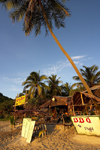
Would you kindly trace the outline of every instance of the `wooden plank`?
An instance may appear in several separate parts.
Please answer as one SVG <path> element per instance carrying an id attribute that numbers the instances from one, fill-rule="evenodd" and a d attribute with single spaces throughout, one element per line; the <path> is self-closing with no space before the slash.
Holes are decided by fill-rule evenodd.
<path id="1" fill-rule="evenodd" d="M 31 120 L 31 118 L 23 118 L 22 131 L 21 136 L 27 138 L 28 129 L 29 127 L 29 123 Z"/>
<path id="2" fill-rule="evenodd" d="M 35 121 L 31 121 L 30 124 L 28 131 L 26 142 L 29 143 L 31 142 L 33 132 L 35 125 Z"/>

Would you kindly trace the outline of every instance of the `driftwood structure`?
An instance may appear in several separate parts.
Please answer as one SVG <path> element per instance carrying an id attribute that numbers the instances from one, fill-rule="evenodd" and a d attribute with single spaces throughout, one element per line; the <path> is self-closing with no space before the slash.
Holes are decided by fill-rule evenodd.
<path id="1" fill-rule="evenodd" d="M 91 88 L 90 88 L 92 92 L 94 95 L 91 95 L 86 92 L 88 91 L 80 92 L 75 92 L 73 95 L 72 100 L 70 104 L 70 107 L 74 115 L 76 114 L 80 114 L 84 112 L 84 113 L 88 114 L 90 110 L 91 111 L 95 112 L 95 114 L 98 114 L 99 113 L 100 97 L 100 86 L 96 86 Z"/>

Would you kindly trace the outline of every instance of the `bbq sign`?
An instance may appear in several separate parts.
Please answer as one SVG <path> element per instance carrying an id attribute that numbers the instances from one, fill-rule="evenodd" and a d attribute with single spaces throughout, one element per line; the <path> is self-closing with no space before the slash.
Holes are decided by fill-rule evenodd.
<path id="1" fill-rule="evenodd" d="M 93 115 L 89 116 L 88 115 L 84 116 L 72 116 L 71 119 L 73 123 L 73 124 L 75 127 L 78 134 L 83 134 L 92 135 L 96 135 L 100 136 L 100 116 Z"/>
<path id="2" fill-rule="evenodd" d="M 23 105 L 25 102 L 26 96 L 23 96 L 16 98 L 15 106 Z"/>

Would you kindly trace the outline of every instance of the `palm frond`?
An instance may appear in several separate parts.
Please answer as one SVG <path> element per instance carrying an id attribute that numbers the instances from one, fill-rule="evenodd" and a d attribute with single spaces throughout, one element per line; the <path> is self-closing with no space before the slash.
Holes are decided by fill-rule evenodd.
<path id="1" fill-rule="evenodd" d="M 41 33 L 41 27 L 44 26 L 46 33 L 47 36 L 48 32 L 48 28 L 44 17 L 42 11 L 41 7 L 38 0 L 32 1 L 34 0 L 26 0 L 28 1 L 22 0 L 0 0 L 0 3 L 2 3 L 6 9 L 11 10 L 10 14 L 10 18 L 11 16 L 13 22 L 22 20 L 24 17 L 23 27 L 23 31 L 25 31 L 25 34 L 26 36 L 30 34 L 33 29 L 34 29 L 35 33 L 35 37 L 36 36 Z M 55 21 L 55 25 L 57 28 L 64 27 L 65 27 L 64 21 L 67 15 L 68 16 L 69 16 L 69 12 L 68 8 L 65 7 L 61 2 L 62 1 L 56 0 L 47 0 L 45 1 L 41 1 L 43 7 L 49 24 L 52 31 L 53 29 L 53 25 Z"/>
<path id="2" fill-rule="evenodd" d="M 73 79 L 79 81 L 81 79 L 77 76 L 73 76 Z"/>

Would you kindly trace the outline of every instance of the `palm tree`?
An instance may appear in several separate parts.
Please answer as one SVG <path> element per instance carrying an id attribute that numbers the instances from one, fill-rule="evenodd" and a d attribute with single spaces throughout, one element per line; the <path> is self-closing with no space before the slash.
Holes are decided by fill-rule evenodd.
<path id="1" fill-rule="evenodd" d="M 70 95 L 71 85 L 70 84 L 66 82 L 64 85 L 61 85 L 61 90 L 62 88 L 61 93 L 62 91 L 62 96 L 69 96 Z"/>
<path id="2" fill-rule="evenodd" d="M 56 95 L 60 95 L 61 93 L 61 86 L 60 88 L 59 83 L 61 83 L 63 82 L 59 80 L 60 78 L 60 77 L 57 79 L 56 80 L 57 75 L 53 75 L 52 73 L 52 75 L 48 77 L 48 81 L 47 81 L 49 89 L 47 93 L 51 95 L 51 96 Z"/>
<path id="3" fill-rule="evenodd" d="M 46 30 L 46 34 L 48 33 L 48 29 L 56 42 L 60 48 L 61 50 L 70 62 L 74 69 L 78 75 L 80 79 L 89 93 L 92 94 L 92 93 L 87 84 L 83 78 L 79 71 L 74 63 L 71 58 L 61 45 L 60 43 L 52 31 L 53 25 L 52 21 L 54 21 L 57 28 L 64 27 L 64 22 L 63 22 L 66 16 L 69 16 L 69 12 L 68 8 L 64 7 L 65 6 L 60 3 L 60 0 L 26 0 L 28 1 L 20 0 L 0 0 L 1 4 L 2 2 L 4 6 L 9 9 L 13 8 L 14 12 L 13 10 L 10 14 L 10 18 L 11 17 L 13 21 L 20 21 L 24 16 L 24 30 L 26 35 L 30 34 L 31 31 L 34 27 L 35 31 L 35 35 L 37 36 L 41 31 L 41 26 L 44 26 Z"/>
<path id="4" fill-rule="evenodd" d="M 41 75 L 40 77 L 40 70 L 39 73 L 35 72 L 31 72 L 29 76 L 27 77 L 26 81 L 25 81 L 21 84 L 24 86 L 25 84 L 24 91 L 28 89 L 29 89 L 28 93 L 31 94 L 32 99 L 35 95 L 35 98 L 38 94 L 40 96 L 42 93 L 42 87 L 46 87 L 46 86 L 42 81 L 48 78 L 44 75 Z"/>
<path id="5" fill-rule="evenodd" d="M 92 86 L 100 84 L 100 71 L 97 72 L 98 68 L 98 66 L 94 65 L 93 65 L 90 67 L 83 66 L 84 68 L 85 69 L 80 69 L 80 71 L 84 79 L 88 85 L 89 87 L 93 87 Z M 77 86 L 82 85 L 84 84 L 82 82 L 78 82 L 78 83 L 73 84 L 73 86 Z M 79 77 L 78 76 L 74 76 L 73 79 L 79 81 L 80 81 Z"/>

